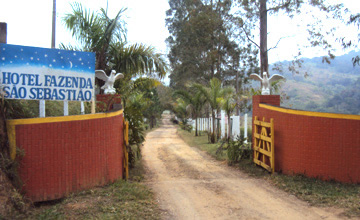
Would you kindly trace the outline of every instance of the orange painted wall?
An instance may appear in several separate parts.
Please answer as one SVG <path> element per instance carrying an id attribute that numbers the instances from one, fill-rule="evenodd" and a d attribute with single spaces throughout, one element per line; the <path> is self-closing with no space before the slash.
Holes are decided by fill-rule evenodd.
<path id="1" fill-rule="evenodd" d="M 23 190 L 27 197 L 34 201 L 43 201 L 56 199 L 64 197 L 70 193 L 113 182 L 117 179 L 122 178 L 123 164 L 123 113 L 112 117 L 83 120 L 78 120 L 59 122 L 32 124 L 16 125 L 16 146 L 26 152 L 20 163 L 19 172 L 20 177 L 23 182 Z"/>
<path id="2" fill-rule="evenodd" d="M 349 183 L 360 183 L 360 120 L 311 116 L 292 114 L 267 109 L 259 106 L 260 103 L 276 106 L 280 106 L 280 97 L 275 95 L 269 95 L 265 96 L 253 96 L 253 117 L 258 116 L 261 120 L 264 116 L 266 121 L 270 121 L 270 117 L 274 119 L 275 139 L 275 171 L 287 174 L 303 174 L 310 177 L 316 177 L 325 180 L 334 180 Z"/>

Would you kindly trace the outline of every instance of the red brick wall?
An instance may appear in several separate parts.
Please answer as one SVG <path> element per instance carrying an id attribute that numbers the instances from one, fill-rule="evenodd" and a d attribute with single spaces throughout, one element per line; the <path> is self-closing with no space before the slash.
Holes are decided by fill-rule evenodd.
<path id="1" fill-rule="evenodd" d="M 22 158 L 19 169 L 19 173 L 20 177 L 23 182 L 23 190 L 27 196 L 33 201 L 42 201 L 56 199 L 63 197 L 72 192 L 82 190 L 112 182 L 119 178 L 122 178 L 123 160 L 123 114 L 106 118 L 51 123 L 20 125 L 16 125 L 16 140 L 17 146 L 25 151 L 25 156 Z"/>
<path id="2" fill-rule="evenodd" d="M 259 103 L 269 104 L 279 106 L 280 104 L 280 96 L 253 96 L 253 117 L 258 116 L 261 120 L 264 116 L 266 121 L 270 121 L 270 117 L 274 119 L 275 139 L 275 171 L 287 174 L 304 174 L 310 177 L 317 177 L 326 180 L 334 180 L 342 182 L 355 183 L 360 183 L 360 120 L 321 117 L 292 114 L 267 109 L 259 107 Z"/>

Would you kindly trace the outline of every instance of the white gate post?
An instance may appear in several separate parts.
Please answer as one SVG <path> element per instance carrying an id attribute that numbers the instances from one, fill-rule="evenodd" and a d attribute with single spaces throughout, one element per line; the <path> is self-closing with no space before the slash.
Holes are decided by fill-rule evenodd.
<path id="1" fill-rule="evenodd" d="M 221 110 L 221 127 L 220 125 L 221 129 L 221 138 L 225 138 L 225 128 L 226 130 L 225 125 L 226 127 L 225 122 L 225 111 L 223 110 Z"/>
<path id="2" fill-rule="evenodd" d="M 45 107 L 45 100 L 39 100 L 39 117 L 45 117 L 45 110 L 46 112 Z"/>
<path id="3" fill-rule="evenodd" d="M 232 135 L 233 139 L 236 139 L 238 135 L 239 137 L 240 135 L 240 116 L 232 116 Z"/>
<path id="4" fill-rule="evenodd" d="M 81 114 L 85 114 L 85 110 L 84 103 L 85 102 L 81 101 Z"/>
<path id="5" fill-rule="evenodd" d="M 244 136 L 245 140 L 244 143 L 247 143 L 247 139 L 246 138 L 248 137 L 247 132 L 247 126 L 248 128 L 247 121 L 247 114 L 245 114 L 244 119 Z"/>
<path id="6" fill-rule="evenodd" d="M 63 106 L 64 116 L 68 116 L 69 115 L 68 104 L 68 100 L 64 100 L 63 103 L 64 105 Z"/>

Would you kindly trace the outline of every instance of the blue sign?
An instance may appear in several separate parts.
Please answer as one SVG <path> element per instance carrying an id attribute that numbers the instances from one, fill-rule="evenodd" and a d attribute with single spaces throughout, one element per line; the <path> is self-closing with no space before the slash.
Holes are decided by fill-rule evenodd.
<path id="1" fill-rule="evenodd" d="M 88 101 L 90 101 L 94 95 L 95 71 L 95 54 L 88 52 L 71 51 L 55 49 L 40 48 L 6 44 L 0 44 L 0 90 L 3 94 L 5 98 L 12 99 L 50 100 Z"/>

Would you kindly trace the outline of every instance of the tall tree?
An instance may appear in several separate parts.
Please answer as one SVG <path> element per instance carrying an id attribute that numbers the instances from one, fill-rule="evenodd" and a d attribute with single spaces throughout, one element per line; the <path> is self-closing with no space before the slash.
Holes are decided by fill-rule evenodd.
<path id="1" fill-rule="evenodd" d="M 239 54 L 229 52 L 237 46 L 232 39 L 232 16 L 230 12 L 232 5 L 232 1 L 228 0 L 211 1 L 193 0 L 169 0 L 170 9 L 167 12 L 167 17 L 166 21 L 170 36 L 166 41 L 170 47 L 169 59 L 172 70 L 170 77 L 171 80 L 170 85 L 175 88 L 180 89 L 189 82 L 207 83 L 215 76 L 223 81 L 225 72 L 231 67 L 232 63 L 227 63 L 230 58 Z"/>
<path id="2" fill-rule="evenodd" d="M 239 20 L 240 26 L 250 42 L 251 42 L 259 48 L 260 52 L 260 68 L 261 74 L 266 71 L 269 76 L 268 51 L 277 47 L 281 39 L 272 47 L 268 49 L 267 40 L 268 31 L 267 28 L 267 18 L 268 14 L 272 15 L 281 12 L 285 13 L 291 17 L 297 13 L 299 14 L 303 5 L 309 5 L 317 8 L 321 11 L 325 12 L 328 17 L 336 18 L 340 18 L 340 11 L 344 6 L 341 4 L 337 4 L 331 5 L 325 0 L 273 0 L 237 0 L 239 1 L 241 8 L 238 13 L 242 16 Z M 329 63 L 329 59 L 334 57 L 330 50 L 331 46 L 329 42 L 325 40 L 325 38 L 317 27 L 315 21 L 313 24 L 309 24 L 309 36 L 312 46 L 323 46 L 323 48 L 328 49 L 329 58 L 328 56 L 323 59 Z M 258 43 L 250 37 L 252 36 L 251 31 L 255 31 L 257 22 L 260 24 L 259 33 L 260 38 Z M 246 17 L 245 21 L 242 17 Z"/>

